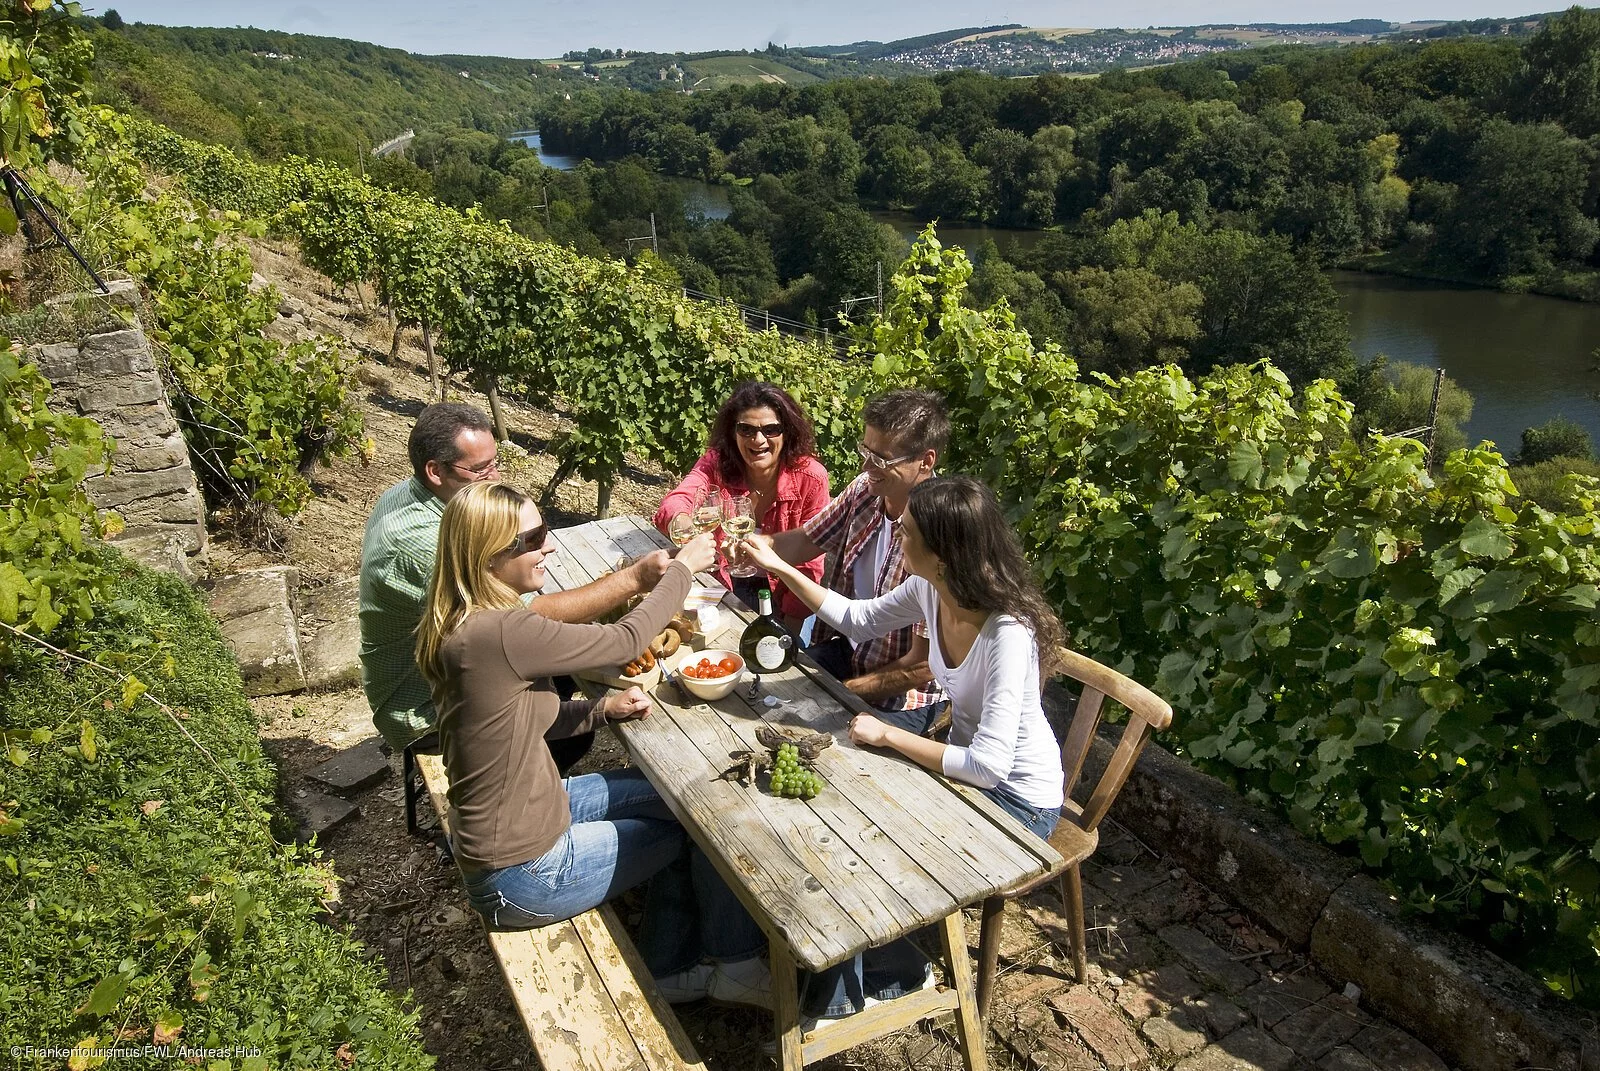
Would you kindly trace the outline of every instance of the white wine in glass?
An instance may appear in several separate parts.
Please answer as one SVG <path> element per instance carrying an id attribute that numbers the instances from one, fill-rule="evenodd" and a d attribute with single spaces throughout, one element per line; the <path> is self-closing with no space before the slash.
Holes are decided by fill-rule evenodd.
<path id="1" fill-rule="evenodd" d="M 730 558 L 734 554 L 743 538 L 756 530 L 756 523 L 752 500 L 748 494 L 736 494 L 729 500 L 722 528 L 731 541 Z M 748 561 L 740 561 L 730 567 L 730 575 L 745 578 L 755 576 L 760 571 Z"/>
<path id="2" fill-rule="evenodd" d="M 693 517 L 693 523 L 696 530 L 701 533 L 716 530 L 723 522 L 722 510 L 720 505 L 702 505 L 695 510 Z"/>
<path id="3" fill-rule="evenodd" d="M 723 523 L 724 512 L 720 488 L 707 487 L 698 495 L 693 513 L 693 523 L 696 530 L 703 533 L 715 530 Z"/>
<path id="4" fill-rule="evenodd" d="M 669 538 L 677 547 L 682 547 L 695 537 L 696 531 L 693 519 L 688 512 L 675 514 L 669 522 L 668 531 Z"/>

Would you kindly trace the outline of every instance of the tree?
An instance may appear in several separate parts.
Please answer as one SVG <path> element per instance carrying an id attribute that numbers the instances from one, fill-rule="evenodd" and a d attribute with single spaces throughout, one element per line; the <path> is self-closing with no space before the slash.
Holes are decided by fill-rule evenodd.
<path id="1" fill-rule="evenodd" d="M 930 177 L 919 210 L 934 218 L 977 220 L 983 218 L 989 184 L 987 171 L 967 158 L 958 145 L 952 142 L 939 142 L 930 147 Z"/>
<path id="2" fill-rule="evenodd" d="M 745 236 L 723 221 L 712 221 L 697 229 L 689 236 L 688 249 L 693 258 L 709 267 L 719 280 L 718 293 L 745 305 L 760 305 L 777 287 L 777 277 L 770 249 L 762 235 Z"/>
<path id="3" fill-rule="evenodd" d="M 1531 465 L 1558 458 L 1594 460 L 1593 446 L 1588 433 L 1574 421 L 1558 415 L 1541 425 L 1524 429 L 1521 438 L 1521 449 L 1515 462 L 1519 465 Z"/>
<path id="4" fill-rule="evenodd" d="M 1586 10 L 1575 6 L 1556 18 L 1546 21 L 1540 31 L 1523 47 L 1523 67 L 1519 72 L 1510 99 L 1520 102 L 1521 114 L 1530 120 L 1559 122 L 1568 133 L 1582 138 L 1600 133 L 1600 10 Z"/>
<path id="5" fill-rule="evenodd" d="M 1363 370 L 1370 380 L 1382 375 L 1362 400 L 1366 427 L 1375 432 L 1391 434 L 1427 426 L 1436 373 L 1433 369 L 1406 362 L 1390 362 L 1381 354 Z M 1441 387 L 1434 436 L 1434 457 L 1441 457 L 1468 445 L 1462 426 L 1470 419 L 1473 408 L 1473 396 L 1447 375 Z M 1424 433 L 1416 432 L 1414 437 L 1421 438 Z"/>
<path id="6" fill-rule="evenodd" d="M 923 202 L 931 177 L 932 163 L 930 155 L 915 132 L 898 124 L 871 127 L 864 144 L 866 149 L 864 165 L 866 192 L 875 200 L 894 206 L 910 206 Z"/>
<path id="7" fill-rule="evenodd" d="M 1201 334 L 1195 318 L 1205 298 L 1191 282 L 1172 283 L 1144 267 L 1112 268 L 1087 267 L 1066 275 L 1061 281 L 1067 305 L 1075 320 L 1066 348 L 1092 369 L 1116 376 L 1154 365 L 1185 362 L 1189 355 L 1188 345 Z"/>
<path id="8" fill-rule="evenodd" d="M 1495 118 L 1485 122 L 1468 155 L 1469 163 L 1452 210 L 1438 223 L 1439 251 L 1463 268 L 1495 279 L 1547 271 L 1559 260 L 1585 260 L 1600 237 L 1600 225 L 1583 211 L 1596 155 L 1593 148 L 1553 124 L 1526 125 Z"/>
<path id="9" fill-rule="evenodd" d="M 125 22 L 116 9 L 106 9 L 101 19 L 102 24 L 107 30 L 118 31 L 124 28 Z"/>
<path id="10" fill-rule="evenodd" d="M 813 232 L 816 249 L 814 274 L 825 292 L 827 304 L 835 304 L 849 298 L 861 297 L 875 292 L 880 264 L 887 278 L 904 254 L 905 244 L 891 226 L 879 223 L 863 210 L 852 206 L 838 206 L 829 212 L 820 232 Z M 857 309 L 845 313 L 853 319 L 862 319 L 861 310 Z"/>
<path id="11" fill-rule="evenodd" d="M 1217 230 L 1199 236 L 1179 249 L 1179 266 L 1167 277 L 1193 282 L 1206 297 L 1200 320 L 1202 335 L 1193 348 L 1199 370 L 1218 365 L 1270 360 L 1297 385 L 1322 377 L 1340 379 L 1354 364 L 1349 347 L 1348 322 L 1330 281 L 1313 261 L 1293 251 L 1288 240 L 1278 235 L 1259 237 L 1235 230 Z"/>
<path id="12" fill-rule="evenodd" d="M 989 238 L 975 254 L 973 271 L 965 296 L 974 309 L 989 310 L 1003 299 L 1015 315 L 1017 325 L 1028 332 L 1036 347 L 1042 347 L 1046 341 L 1054 341 L 1064 346 L 1068 345 L 1071 333 L 1072 317 L 1057 294 L 1034 272 L 1016 267 L 1000 254 L 993 240 Z"/>

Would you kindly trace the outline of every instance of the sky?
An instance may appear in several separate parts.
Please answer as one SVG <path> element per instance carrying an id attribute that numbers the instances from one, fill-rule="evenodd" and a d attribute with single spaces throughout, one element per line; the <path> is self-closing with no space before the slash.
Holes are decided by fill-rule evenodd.
<path id="1" fill-rule="evenodd" d="M 1540 9 L 1538 2 L 1512 8 L 1490 0 L 1313 0 L 1306 2 L 1251 0 L 1125 0 L 1117 4 L 1029 0 L 881 0 L 872 4 L 851 0 L 519 0 L 494 4 L 453 0 L 338 0 L 330 4 L 301 0 L 101 0 L 99 10 L 85 2 L 86 14 L 114 7 L 125 20 L 169 25 L 248 26 L 361 40 L 424 54 L 458 54 L 545 58 L 591 47 L 668 52 L 763 48 L 769 41 L 784 45 L 842 44 L 862 40 L 886 41 L 962 27 L 1015 23 L 1039 27 L 1143 27 L 1262 21 L 1291 23 L 1380 18 L 1395 22 L 1523 15 Z"/>

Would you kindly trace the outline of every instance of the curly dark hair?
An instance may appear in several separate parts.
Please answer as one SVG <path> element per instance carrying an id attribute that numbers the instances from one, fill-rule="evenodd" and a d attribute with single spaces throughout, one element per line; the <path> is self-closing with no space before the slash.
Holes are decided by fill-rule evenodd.
<path id="1" fill-rule="evenodd" d="M 791 396 L 783 388 L 768 382 L 748 381 L 738 385 L 719 410 L 710 433 L 709 448 L 716 453 L 721 475 L 725 482 L 745 483 L 744 463 L 736 441 L 735 424 L 740 413 L 757 408 L 771 408 L 784 428 L 779 460 L 785 468 L 798 469 L 816 452 L 816 439 L 812 424 Z"/>
<path id="2" fill-rule="evenodd" d="M 957 603 L 965 609 L 1008 614 L 1027 625 L 1034 635 L 1041 665 L 1047 672 L 1056 663 L 1056 647 L 1064 642 L 1064 630 L 1033 577 L 1015 532 L 1007 522 L 994 491 L 978 480 L 964 475 L 927 479 L 911 489 L 907 508 L 929 550 L 944 564 L 946 581 Z"/>

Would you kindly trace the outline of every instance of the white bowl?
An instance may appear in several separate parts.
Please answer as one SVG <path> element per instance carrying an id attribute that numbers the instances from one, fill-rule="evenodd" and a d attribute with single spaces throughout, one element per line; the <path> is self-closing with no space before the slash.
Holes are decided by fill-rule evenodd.
<path id="1" fill-rule="evenodd" d="M 676 680 L 687 691 L 704 700 L 716 700 L 726 697 L 742 678 L 745 665 L 743 658 L 736 652 L 724 650 L 709 649 L 702 651 L 686 650 L 676 664 Z M 705 680 L 690 677 L 681 672 L 685 667 L 698 664 L 703 657 L 715 664 L 725 657 L 730 657 L 738 663 L 738 669 L 724 676 Z"/>

